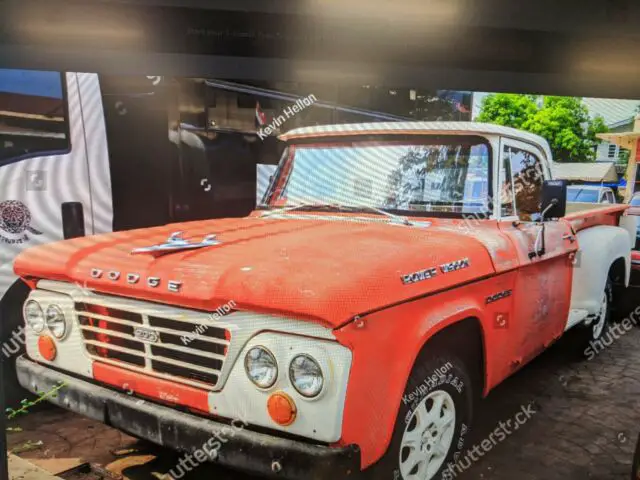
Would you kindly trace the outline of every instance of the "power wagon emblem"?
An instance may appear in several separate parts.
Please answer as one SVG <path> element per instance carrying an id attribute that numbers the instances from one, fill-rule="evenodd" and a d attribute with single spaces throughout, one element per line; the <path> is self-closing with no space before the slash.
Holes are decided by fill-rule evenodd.
<path id="1" fill-rule="evenodd" d="M 432 278 L 437 274 L 436 268 L 430 268 L 409 274 L 404 275 L 401 277 L 402 281 L 405 285 L 414 283 Z"/>
<path id="2" fill-rule="evenodd" d="M 434 267 L 429 268 L 401 276 L 402 283 L 406 285 L 430 279 L 437 275 L 437 269 Z M 470 263 L 469 258 L 465 258 L 459 260 L 443 264 L 439 266 L 441 273 L 449 273 L 469 267 Z"/>
<path id="3" fill-rule="evenodd" d="M 468 257 L 463 259 L 441 265 L 440 264 L 440 268 L 443 273 L 448 273 L 469 267 L 470 263 Z"/>

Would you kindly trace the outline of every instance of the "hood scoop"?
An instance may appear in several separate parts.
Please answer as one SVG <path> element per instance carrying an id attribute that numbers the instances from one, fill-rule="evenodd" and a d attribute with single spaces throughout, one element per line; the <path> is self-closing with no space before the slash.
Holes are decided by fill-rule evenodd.
<path id="1" fill-rule="evenodd" d="M 217 239 L 215 234 L 206 235 L 200 242 L 196 243 L 189 242 L 183 238 L 183 232 L 179 231 L 171 234 L 165 243 L 155 245 L 147 247 L 137 248 L 131 251 L 130 254 L 133 255 L 147 254 L 156 257 L 188 250 L 193 250 L 218 245 L 222 243 Z"/>

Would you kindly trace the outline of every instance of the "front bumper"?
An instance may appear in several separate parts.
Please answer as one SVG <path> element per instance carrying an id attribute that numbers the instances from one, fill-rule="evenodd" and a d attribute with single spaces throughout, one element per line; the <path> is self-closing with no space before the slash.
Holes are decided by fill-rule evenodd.
<path id="1" fill-rule="evenodd" d="M 61 407 L 99 421 L 132 435 L 173 449 L 191 452 L 201 448 L 213 437 L 226 439 L 215 461 L 223 465 L 257 474 L 289 479 L 310 478 L 346 478 L 355 476 L 360 470 L 360 454 L 358 446 L 336 447 L 319 446 L 273 436 L 244 429 L 238 431 L 230 438 L 228 434 L 229 428 L 226 424 L 203 418 L 105 388 L 46 367 L 21 356 L 16 363 L 19 382 L 26 389 L 36 394 L 51 392 L 63 381 L 65 386 L 56 391 L 57 396 L 47 396 L 47 400 Z"/>

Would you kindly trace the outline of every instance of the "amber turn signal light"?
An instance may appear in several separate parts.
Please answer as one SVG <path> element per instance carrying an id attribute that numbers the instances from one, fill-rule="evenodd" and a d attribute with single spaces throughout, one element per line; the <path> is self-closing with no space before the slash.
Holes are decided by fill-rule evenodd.
<path id="1" fill-rule="evenodd" d="M 283 392 L 276 392 L 270 396 L 267 403 L 267 407 L 269 414 L 273 421 L 280 425 L 285 426 L 291 425 L 296 420 L 297 408 L 292 398 Z"/>
<path id="2" fill-rule="evenodd" d="M 38 338 L 38 348 L 39 352 L 44 359 L 49 361 L 53 361 L 56 357 L 57 351 L 54 340 L 50 336 L 46 335 L 43 335 Z"/>

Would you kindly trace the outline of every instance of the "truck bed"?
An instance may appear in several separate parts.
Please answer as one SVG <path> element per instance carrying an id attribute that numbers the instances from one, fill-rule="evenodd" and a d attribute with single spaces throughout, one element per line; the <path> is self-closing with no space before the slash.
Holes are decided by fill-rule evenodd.
<path id="1" fill-rule="evenodd" d="M 575 202 L 567 202 L 567 213 L 563 219 L 569 221 L 575 232 L 579 231 L 595 225 L 610 225 L 615 226 L 619 225 L 620 218 L 629 207 L 627 204 L 599 204 Z"/>

